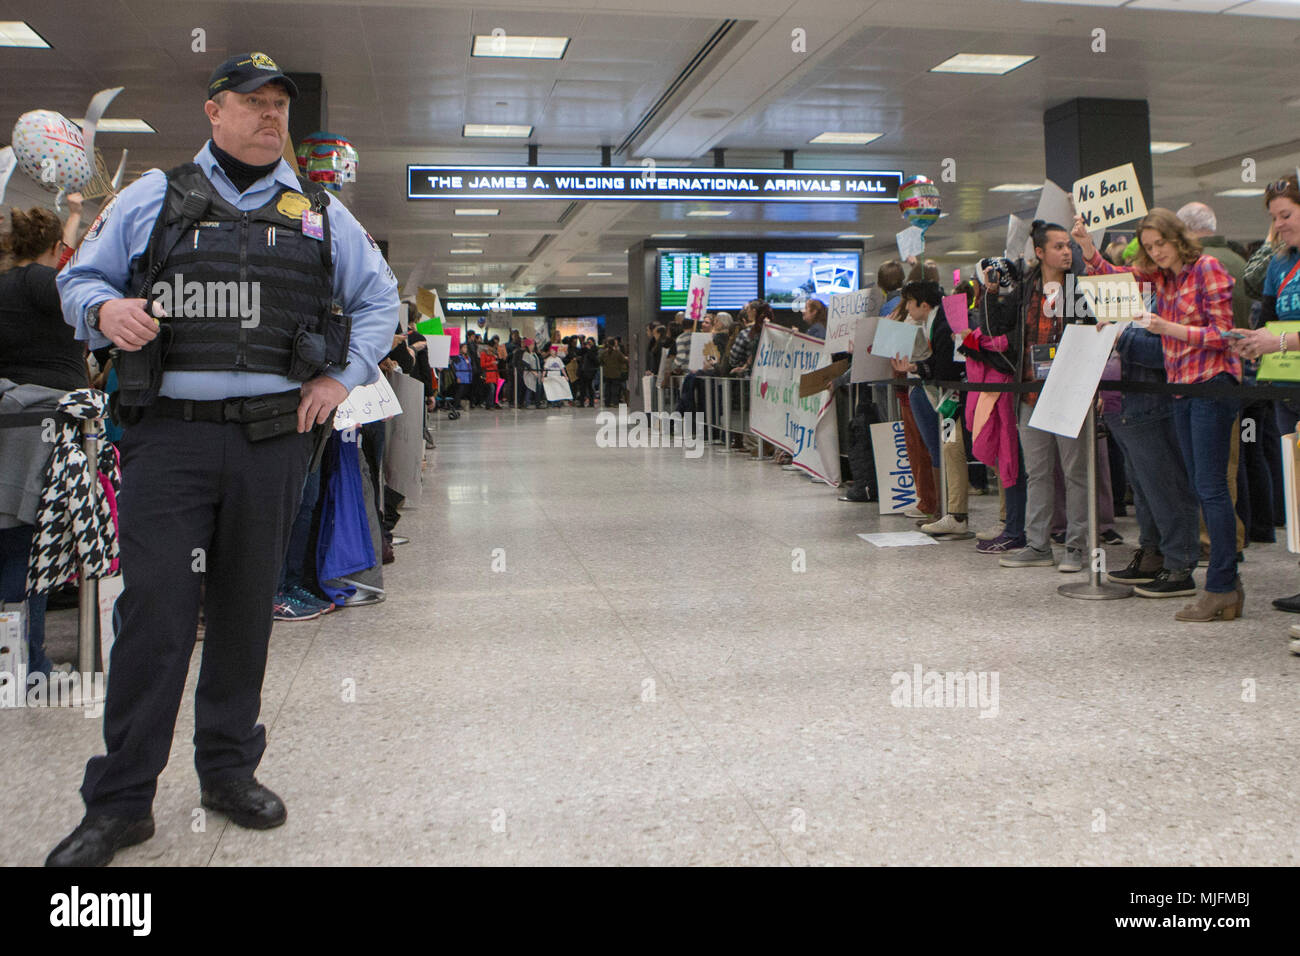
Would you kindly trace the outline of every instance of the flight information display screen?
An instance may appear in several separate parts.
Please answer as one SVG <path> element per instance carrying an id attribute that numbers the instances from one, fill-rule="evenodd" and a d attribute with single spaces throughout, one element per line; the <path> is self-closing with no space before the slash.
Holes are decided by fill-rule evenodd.
<path id="1" fill-rule="evenodd" d="M 701 274 L 710 277 L 710 292 L 707 307 L 710 311 L 726 310 L 733 311 L 741 309 L 750 301 L 758 297 L 759 257 L 757 253 L 735 252 L 661 252 L 659 261 L 660 281 L 660 308 L 664 310 L 684 310 L 692 275 Z"/>

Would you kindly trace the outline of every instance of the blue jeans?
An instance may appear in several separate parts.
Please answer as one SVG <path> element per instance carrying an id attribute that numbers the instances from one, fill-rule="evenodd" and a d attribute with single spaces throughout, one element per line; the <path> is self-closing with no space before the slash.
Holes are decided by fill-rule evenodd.
<path id="1" fill-rule="evenodd" d="M 917 428 L 933 464 L 937 468 L 942 457 L 942 448 L 940 442 L 940 428 L 939 417 L 924 389 L 914 385 L 909 391 L 908 396 L 912 412 Z"/>
<path id="2" fill-rule="evenodd" d="M 18 605 L 24 600 L 31 545 L 35 528 L 31 525 L 21 525 L 0 530 L 0 600 Z M 48 597 L 44 594 L 28 599 L 29 624 L 28 633 L 28 674 L 49 674 L 53 665 L 44 652 L 45 635 L 45 615 Z"/>
<path id="3" fill-rule="evenodd" d="M 1023 449 L 1017 447 L 1019 468 L 1016 484 L 1004 488 L 1006 518 L 1004 528 L 1004 534 L 1017 539 L 1025 534 L 1025 521 L 1028 491 L 1028 481 Z"/>
<path id="4" fill-rule="evenodd" d="M 1139 544 L 1144 550 L 1157 551 L 1163 555 L 1165 568 L 1172 571 L 1193 569 L 1199 554 L 1198 512 L 1179 444 L 1170 418 L 1165 417 L 1134 423 L 1125 423 L 1121 415 L 1112 413 L 1105 416 L 1107 426 L 1123 452 L 1127 476 L 1133 488 L 1136 517 L 1139 527 Z"/>
<path id="5" fill-rule="evenodd" d="M 1210 557 L 1205 590 L 1224 594 L 1235 589 L 1237 580 L 1236 541 L 1236 517 L 1227 483 L 1227 471 L 1231 441 L 1231 430 L 1235 425 L 1239 402 L 1232 399 L 1192 398 L 1173 398 L 1173 416 L 1175 428 L 1190 482 L 1200 503 L 1210 538 Z M 1229 373 L 1221 373 L 1210 380 L 1217 385 L 1236 382 Z"/>

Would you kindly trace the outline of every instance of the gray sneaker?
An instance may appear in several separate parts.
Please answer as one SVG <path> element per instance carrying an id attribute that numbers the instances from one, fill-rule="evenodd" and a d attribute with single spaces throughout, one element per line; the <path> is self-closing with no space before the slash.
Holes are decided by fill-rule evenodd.
<path id="1" fill-rule="evenodd" d="M 1056 564 L 1054 556 L 1050 549 L 1045 551 L 1039 550 L 1032 547 L 1027 547 L 999 559 L 1000 566 L 1013 568 L 1022 567 L 1050 567 Z"/>
<path id="2" fill-rule="evenodd" d="M 1084 566 L 1083 553 L 1080 549 L 1067 549 L 1066 554 L 1058 564 L 1058 571 L 1065 573 L 1076 573 L 1082 571 Z"/>

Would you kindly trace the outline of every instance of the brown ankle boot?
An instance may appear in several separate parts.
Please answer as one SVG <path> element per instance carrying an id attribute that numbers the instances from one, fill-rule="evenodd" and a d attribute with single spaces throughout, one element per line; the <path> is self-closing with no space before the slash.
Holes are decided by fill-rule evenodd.
<path id="1" fill-rule="evenodd" d="M 1226 621 L 1232 621 L 1241 614 L 1244 602 L 1244 591 L 1235 590 L 1225 593 L 1203 591 L 1196 602 L 1188 605 L 1175 614 L 1176 620 L 1188 622 L 1207 622 L 1219 619 Z"/>

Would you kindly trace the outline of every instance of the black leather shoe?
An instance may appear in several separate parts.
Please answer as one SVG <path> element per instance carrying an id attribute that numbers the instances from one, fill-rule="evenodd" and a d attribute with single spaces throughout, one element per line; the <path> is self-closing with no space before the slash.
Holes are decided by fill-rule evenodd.
<path id="1" fill-rule="evenodd" d="M 252 829 L 269 829 L 283 825 L 288 815 L 283 801 L 273 792 L 251 777 L 226 781 L 201 788 L 201 803 L 204 807 L 224 813 L 237 825 Z"/>
<path id="2" fill-rule="evenodd" d="M 1296 613 L 1300 613 L 1300 594 L 1291 597 L 1272 600 L 1273 607 L 1281 611 Z"/>
<path id="3" fill-rule="evenodd" d="M 134 820 L 117 817 L 87 815 L 70 835 L 61 841 L 51 852 L 44 863 L 48 867 L 105 867 L 113 858 L 117 850 L 143 842 L 154 835 L 155 825 L 152 816 Z"/>

